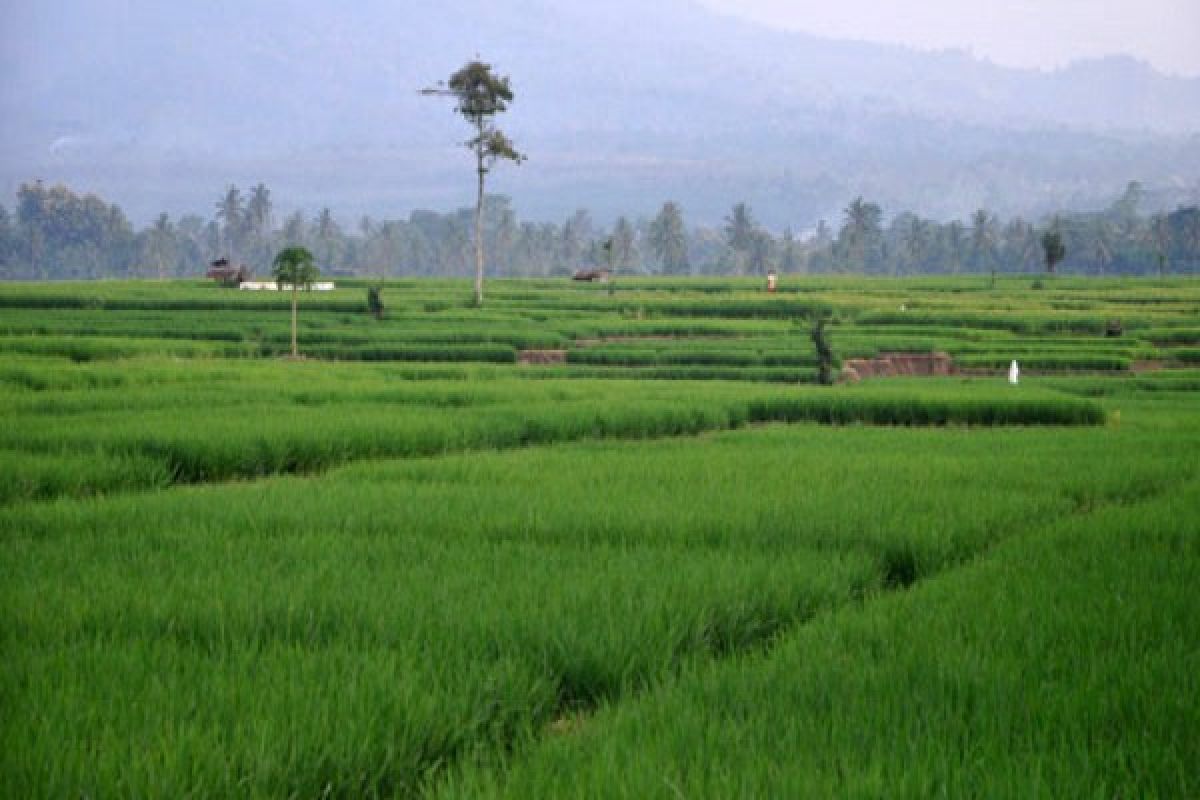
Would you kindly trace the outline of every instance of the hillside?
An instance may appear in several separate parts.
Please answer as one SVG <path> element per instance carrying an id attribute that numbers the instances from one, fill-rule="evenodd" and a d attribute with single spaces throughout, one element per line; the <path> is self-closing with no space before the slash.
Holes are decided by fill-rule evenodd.
<path id="1" fill-rule="evenodd" d="M 1164 206 L 1194 197 L 1200 166 L 1200 79 L 1171 79 L 1125 56 L 1084 63 L 1053 73 L 1001 68 L 959 52 L 929 53 L 787 33 L 720 16 L 688 0 L 643 4 L 622 0 L 594 7 L 533 1 L 498 7 L 475 0 L 414 0 L 399 14 L 391 4 L 370 0 L 336 11 L 315 3 L 168 5 L 137 0 L 121 5 L 78 2 L 69 14 L 41 7 L 5 9 L 0 66 L 9 77 L 0 88 L 3 146 L 0 150 L 0 187 L 7 193 L 35 176 L 103 191 L 142 219 L 158 211 L 207 210 L 226 183 L 267 181 L 282 204 L 397 217 L 416 207 L 447 208 L 470 201 L 463 156 L 452 147 L 465 134 L 448 109 L 418 96 L 415 90 L 443 77 L 477 51 L 513 77 L 518 99 L 504 125 L 532 157 L 527 167 L 497 174 L 496 184 L 527 216 L 558 219 L 585 205 L 603 218 L 616 213 L 650 213 L 668 196 L 682 201 L 692 221 L 716 221 L 734 200 L 749 200 L 766 224 L 808 226 L 862 192 L 893 210 L 905 207 L 945 218 L 985 205 L 1003 213 L 1037 213 L 1053 207 L 1104 204 L 1130 178 L 1164 191 Z"/>

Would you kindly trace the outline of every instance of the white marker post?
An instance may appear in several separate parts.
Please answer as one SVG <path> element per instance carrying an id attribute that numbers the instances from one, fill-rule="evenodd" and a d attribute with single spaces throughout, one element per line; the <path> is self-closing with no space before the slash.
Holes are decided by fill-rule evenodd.
<path id="1" fill-rule="evenodd" d="M 1017 361 L 1014 359 L 1011 363 L 1008 373 L 1008 382 L 1012 385 L 1017 385 L 1019 381 L 1019 369 Z"/>

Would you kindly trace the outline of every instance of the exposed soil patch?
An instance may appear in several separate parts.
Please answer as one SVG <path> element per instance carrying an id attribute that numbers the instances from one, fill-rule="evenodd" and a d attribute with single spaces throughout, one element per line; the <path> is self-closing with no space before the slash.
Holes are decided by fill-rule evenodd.
<path id="1" fill-rule="evenodd" d="M 647 334 L 645 335 L 618 335 L 614 336 L 579 338 L 574 341 L 574 347 L 579 348 L 586 348 L 611 343 L 619 343 L 645 341 L 667 341 L 700 338 L 692 336 L 664 334 Z M 734 336 L 703 336 L 703 341 L 718 340 L 725 340 L 739 338 Z"/>
<path id="2" fill-rule="evenodd" d="M 567 354 L 567 350 L 563 349 L 555 349 L 551 350 L 543 349 L 532 349 L 528 350 L 521 350 L 518 354 L 518 364 L 543 365 L 549 365 L 562 364 L 566 363 Z"/>
<path id="3" fill-rule="evenodd" d="M 931 353 L 880 353 L 875 358 L 865 359 L 848 359 L 844 362 L 840 378 L 840 382 L 854 382 L 870 377 L 923 376 L 945 376 L 957 374 L 958 371 L 951 357 L 942 351 Z"/>

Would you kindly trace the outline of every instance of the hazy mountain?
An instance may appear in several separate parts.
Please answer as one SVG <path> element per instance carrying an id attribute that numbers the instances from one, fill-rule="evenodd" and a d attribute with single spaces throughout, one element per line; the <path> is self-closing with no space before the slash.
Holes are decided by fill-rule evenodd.
<path id="1" fill-rule="evenodd" d="M 583 205 L 604 219 L 615 213 L 652 213 L 667 197 L 680 200 L 692 222 L 718 220 L 733 202 L 746 199 L 768 224 L 807 226 L 861 192 L 893 212 L 905 207 L 945 218 L 985 205 L 1006 214 L 1105 203 L 1129 180 L 1140 179 L 1170 202 L 1200 192 L 1200 79 L 1171 78 L 1125 56 L 1083 63 L 1052 73 L 1002 68 L 957 52 L 929 53 L 787 33 L 714 14 L 690 0 L 610 0 L 601 4 L 459 0 L 362 0 L 339 9 L 316 1 L 196 4 L 87 0 L 66 11 L 56 4 L 5 4 L 0 21 L 0 187 L 9 198 L 19 182 L 39 177 L 101 192 L 142 220 L 158 210 L 208 212 L 226 184 L 266 181 L 282 206 L 331 207 L 344 215 L 404 216 L 414 207 L 448 208 L 472 201 L 469 156 L 453 147 L 468 134 L 447 103 L 417 96 L 417 89 L 443 78 L 477 52 L 511 76 L 518 98 L 502 124 L 531 158 L 526 165 L 496 172 L 492 188 L 512 195 L 523 216 L 561 219 Z"/>

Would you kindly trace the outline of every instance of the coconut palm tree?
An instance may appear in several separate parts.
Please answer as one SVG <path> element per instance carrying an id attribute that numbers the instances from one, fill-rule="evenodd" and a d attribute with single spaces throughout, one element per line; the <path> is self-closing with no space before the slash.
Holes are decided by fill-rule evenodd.
<path id="1" fill-rule="evenodd" d="M 901 232 L 904 249 L 910 266 L 913 272 L 920 272 L 929 254 L 932 244 L 932 225 L 914 214 L 909 216 Z"/>
<path id="2" fill-rule="evenodd" d="M 1158 213 L 1152 216 L 1147 227 L 1147 241 L 1154 254 L 1158 272 L 1160 278 L 1165 276 L 1170 249 L 1171 238 L 1167 215 L 1163 213 Z"/>
<path id="3" fill-rule="evenodd" d="M 986 209 L 979 209 L 972 215 L 971 238 L 971 247 L 973 266 L 978 270 L 988 269 L 991 277 L 990 282 L 991 288 L 995 288 L 996 274 L 995 246 L 996 242 L 996 220 Z"/>
<path id="4" fill-rule="evenodd" d="M 245 214 L 248 226 L 256 238 L 263 239 L 270 232 L 272 221 L 272 209 L 271 192 L 264 184 L 260 183 L 252 188 L 246 205 Z"/>
<path id="5" fill-rule="evenodd" d="M 882 230 L 882 209 L 876 204 L 865 201 L 862 196 L 857 196 L 844 211 L 844 223 L 838 237 L 837 247 L 840 251 L 842 266 L 849 270 L 857 269 L 866 273 L 881 260 Z"/>
<path id="6" fill-rule="evenodd" d="M 216 204 L 217 218 L 222 222 L 222 231 L 228 256 L 232 262 L 235 258 L 235 249 L 245 223 L 245 212 L 241 192 L 236 186 L 230 185 L 225 194 Z"/>
<path id="7" fill-rule="evenodd" d="M 743 202 L 739 202 L 733 208 L 730 215 L 725 217 L 723 230 L 727 246 L 733 252 L 736 274 L 741 275 L 745 273 L 747 265 L 750 259 L 750 254 L 755 244 L 754 239 L 758 227 L 749 206 Z"/>
<path id="8" fill-rule="evenodd" d="M 159 280 L 165 280 L 166 274 L 166 261 L 172 254 L 175 244 L 175 232 L 168 215 L 164 212 L 157 217 L 151 230 L 150 238 L 157 267 Z"/>
<path id="9" fill-rule="evenodd" d="M 1101 219 L 1097 221 L 1094 227 L 1091 246 L 1092 254 L 1101 275 L 1105 275 L 1108 268 L 1115 259 L 1116 254 L 1113 241 L 1117 234 L 1115 226 L 1111 221 Z"/>
<path id="10" fill-rule="evenodd" d="M 962 266 L 964 253 L 966 249 L 966 239 L 965 228 L 962 222 L 958 220 L 953 220 L 943 228 L 945 256 L 948 261 L 950 273 L 958 274 Z"/>
<path id="11" fill-rule="evenodd" d="M 291 337 L 291 356 L 298 359 L 297 328 L 297 316 L 298 292 L 302 285 L 307 290 L 319 274 L 312 255 L 306 248 L 297 246 L 283 248 L 276 256 L 273 263 L 273 274 L 281 290 L 285 284 L 290 286 L 292 298 Z"/>
<path id="12" fill-rule="evenodd" d="M 650 225 L 648 239 L 650 246 L 661 263 L 663 274 L 686 274 L 689 270 L 686 233 L 681 207 L 673 201 L 667 201 Z"/>
<path id="13" fill-rule="evenodd" d="M 335 220 L 330 209 L 326 207 L 321 210 L 314 224 L 314 231 L 318 253 L 323 263 L 328 266 L 333 264 L 337 255 L 338 243 L 342 235 L 340 227 Z"/>

